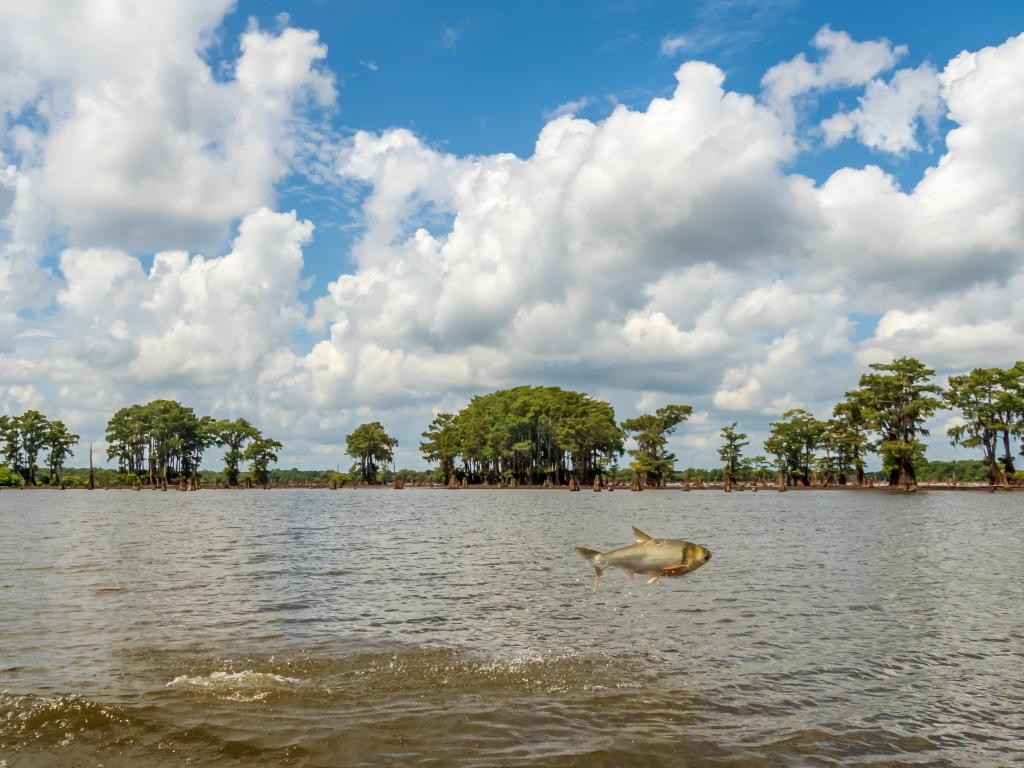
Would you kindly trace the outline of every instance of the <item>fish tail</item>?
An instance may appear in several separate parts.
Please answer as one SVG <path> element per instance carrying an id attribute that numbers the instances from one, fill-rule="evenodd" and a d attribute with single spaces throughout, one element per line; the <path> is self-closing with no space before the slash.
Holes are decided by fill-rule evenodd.
<path id="1" fill-rule="evenodd" d="M 602 554 L 596 550 L 580 547 L 576 547 L 576 552 L 582 557 L 589 562 L 595 571 L 595 578 L 594 591 L 596 592 L 600 583 L 604 568 L 600 560 Z"/>

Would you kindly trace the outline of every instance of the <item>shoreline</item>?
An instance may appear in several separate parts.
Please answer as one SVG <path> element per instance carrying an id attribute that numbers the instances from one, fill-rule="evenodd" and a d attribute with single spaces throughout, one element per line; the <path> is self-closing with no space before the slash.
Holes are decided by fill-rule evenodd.
<path id="1" fill-rule="evenodd" d="M 183 488 L 177 485 L 132 487 L 124 485 L 95 486 L 92 490 L 85 486 L 68 486 L 64 488 L 46 485 L 13 487 L 0 487 L 0 492 L 36 491 L 103 491 L 114 490 L 148 492 L 170 492 L 193 493 L 199 491 L 228 491 L 305 490 L 348 491 L 434 490 L 455 492 L 480 490 L 573 492 L 588 493 L 616 491 L 630 493 L 648 492 L 663 493 L 717 492 L 721 493 L 838 492 L 878 492 L 903 494 L 922 492 L 976 492 L 999 493 L 1024 491 L 1024 486 L 959 485 L 937 484 L 921 484 L 913 491 L 885 485 L 865 486 L 787 486 L 783 492 L 773 485 L 733 487 L 727 492 L 721 484 L 687 488 L 677 485 L 671 485 L 664 488 L 644 488 L 640 491 L 632 491 L 628 484 L 616 484 L 613 489 L 605 486 L 597 490 L 587 486 L 574 492 L 567 486 L 545 487 L 541 485 L 512 487 L 484 484 L 477 484 L 454 488 L 439 484 L 418 485 L 408 484 L 403 488 L 396 488 L 392 485 L 344 485 L 334 488 L 326 484 L 286 484 L 272 483 L 267 486 L 222 486 L 204 485 L 194 489 Z"/>

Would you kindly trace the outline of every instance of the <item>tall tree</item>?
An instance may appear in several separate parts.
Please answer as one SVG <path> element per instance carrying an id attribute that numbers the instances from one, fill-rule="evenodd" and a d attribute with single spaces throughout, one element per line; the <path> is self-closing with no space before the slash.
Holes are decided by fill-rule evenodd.
<path id="1" fill-rule="evenodd" d="M 230 486 L 238 486 L 239 465 L 245 456 L 246 444 L 259 438 L 260 431 L 244 418 L 239 418 L 234 420 L 222 420 L 214 422 L 209 428 L 209 432 L 217 445 L 228 448 L 223 457 L 227 481 Z"/>
<path id="2" fill-rule="evenodd" d="M 692 407 L 688 405 L 672 405 L 657 409 L 654 414 L 644 414 L 623 422 L 622 427 L 634 440 L 636 448 L 628 452 L 635 459 L 631 466 L 635 472 L 646 478 L 647 484 L 651 486 L 662 486 L 674 467 L 675 455 L 667 450 L 668 437 L 674 432 L 678 425 L 686 420 L 692 413 Z"/>
<path id="3" fill-rule="evenodd" d="M 61 485 L 60 473 L 66 460 L 71 454 L 74 447 L 79 442 L 79 435 L 70 433 L 63 422 L 58 420 L 48 422 L 45 438 L 45 445 L 48 450 L 47 464 L 51 473 L 51 484 Z"/>
<path id="4" fill-rule="evenodd" d="M 39 453 L 45 448 L 49 422 L 43 414 L 35 410 L 29 410 L 10 421 L 17 432 L 21 451 L 24 458 L 24 474 L 26 482 L 30 485 L 36 485 L 36 474 Z"/>
<path id="5" fill-rule="evenodd" d="M 278 451 L 284 446 L 278 441 L 261 434 L 250 440 L 244 451 L 243 458 L 249 462 L 254 479 L 258 483 L 264 485 L 269 481 L 269 464 L 278 460 Z"/>
<path id="6" fill-rule="evenodd" d="M 420 443 L 420 450 L 426 462 L 439 464 L 442 476 L 442 483 L 447 484 L 455 468 L 455 460 L 460 450 L 460 439 L 457 420 L 455 415 L 450 413 L 438 413 L 422 436 L 425 440 Z"/>
<path id="7" fill-rule="evenodd" d="M 0 450 L 4 457 L 4 463 L 24 480 L 25 473 L 24 468 L 24 454 L 22 447 L 20 431 L 17 425 L 16 418 L 5 415 L 0 415 Z"/>
<path id="8" fill-rule="evenodd" d="M 948 406 L 959 411 L 963 422 L 946 430 L 952 444 L 981 449 L 989 471 L 991 485 L 1007 485 L 1006 465 L 1013 466 L 1007 438 L 1005 449 L 1004 466 L 1000 466 L 998 456 L 1000 437 L 1004 434 L 1009 435 L 1015 428 L 1012 403 L 1013 392 L 1006 389 L 1008 372 L 999 368 L 977 368 L 964 375 L 950 377 L 945 399 Z"/>
<path id="9" fill-rule="evenodd" d="M 802 408 L 788 410 L 783 415 L 783 421 L 771 423 L 769 436 L 764 445 L 766 452 L 773 456 L 779 472 L 785 476 L 787 485 L 797 478 L 804 486 L 810 485 L 811 471 L 825 427 L 824 423 Z"/>
<path id="10" fill-rule="evenodd" d="M 742 448 L 749 445 L 748 434 L 736 432 L 737 422 L 733 422 L 730 426 L 723 426 L 720 432 L 723 442 L 718 451 L 719 458 L 724 464 L 724 471 L 727 484 L 732 482 L 736 477 L 740 467 L 740 461 L 742 454 Z"/>
<path id="11" fill-rule="evenodd" d="M 995 404 L 999 422 L 1004 452 L 1001 458 L 1004 474 L 1008 476 L 1016 472 L 1011 447 L 1011 438 L 1020 439 L 1024 434 L 1024 361 L 1017 361 L 1015 365 L 1003 371 L 1000 384 L 1000 393 Z M 1024 456 L 1024 445 L 1020 451 Z"/>
<path id="12" fill-rule="evenodd" d="M 930 382 L 935 372 L 916 359 L 904 357 L 885 364 L 878 363 L 870 365 L 872 372 L 861 376 L 858 389 L 846 395 L 859 405 L 870 430 L 879 434 L 875 449 L 882 455 L 885 469 L 889 472 L 890 486 L 905 486 L 909 491 L 917 488 L 914 462 L 924 457 L 925 445 L 918 438 L 930 434 L 923 425 L 942 404 L 940 387 Z"/>
<path id="13" fill-rule="evenodd" d="M 376 483 L 379 465 L 391 461 L 393 457 L 393 450 L 398 444 L 397 439 L 387 434 L 380 422 L 369 422 L 361 425 L 346 437 L 346 453 L 359 461 L 361 479 L 368 483 Z"/>
<path id="14" fill-rule="evenodd" d="M 826 453 L 821 462 L 827 482 L 845 485 L 849 474 L 854 473 L 856 486 L 863 486 L 865 477 L 864 466 L 869 442 L 862 413 L 856 402 L 848 400 L 836 404 L 833 410 L 833 418 L 826 422 L 821 438 L 821 446 Z"/>

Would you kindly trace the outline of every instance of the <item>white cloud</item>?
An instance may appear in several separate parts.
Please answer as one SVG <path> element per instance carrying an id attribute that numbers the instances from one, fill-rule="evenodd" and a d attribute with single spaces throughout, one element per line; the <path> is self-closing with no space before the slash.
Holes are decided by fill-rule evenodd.
<path id="1" fill-rule="evenodd" d="M 868 84 L 864 95 L 859 99 L 860 107 L 847 113 L 838 113 L 822 122 L 827 145 L 834 145 L 854 134 L 866 146 L 886 152 L 897 153 L 921 148 L 916 135 L 921 123 L 931 135 L 935 134 L 943 109 L 938 73 L 928 64 L 914 69 L 902 69 L 896 72 L 888 83 L 877 79 Z"/>
<path id="2" fill-rule="evenodd" d="M 226 236 L 233 220 L 274 200 L 273 184 L 282 177 L 296 149 L 291 122 L 306 101 L 323 107 L 334 102 L 333 78 L 316 67 L 327 53 L 314 32 L 286 28 L 276 35 L 251 27 L 240 38 L 241 51 L 231 78 L 219 81 L 201 55 L 229 4 L 192 1 L 166 7 L 130 1 L 112 4 L 43 2 L 8 6 L 0 15 L 0 75 L 22 84 L 3 104 L 16 120 L 25 109 L 36 118 L 20 128 L 36 132 L 37 157 L 24 157 L 21 171 L 37 181 L 37 205 L 50 208 L 76 244 L 135 248 L 216 247 Z"/>
<path id="3" fill-rule="evenodd" d="M 544 111 L 544 116 L 546 120 L 550 120 L 567 115 L 573 116 L 582 111 L 592 103 L 590 97 L 582 97 L 578 99 L 565 102 L 552 109 Z"/>
<path id="4" fill-rule="evenodd" d="M 51 132 L 7 133 L 18 159 L 0 163 L 0 333 L 15 337 L 0 349 L 0 399 L 7 403 L 76 401 L 76 422 L 96 431 L 113 408 L 144 397 L 179 396 L 207 413 L 245 413 L 289 443 L 288 456 L 322 465 L 325 448 L 360 418 L 385 418 L 412 462 L 419 433 L 437 408 L 456 408 L 476 391 L 526 382 L 569 385 L 613 400 L 623 416 L 668 402 L 691 402 L 702 416 L 680 431 L 679 446 L 714 451 L 705 431 L 738 418 L 746 432 L 797 403 L 824 414 L 870 360 L 915 353 L 946 371 L 1011 361 L 1024 342 L 1019 296 L 1024 287 L 1024 37 L 952 60 L 938 76 L 925 66 L 879 80 L 903 52 L 886 41 L 858 43 L 825 27 L 814 40 L 824 55 L 814 64 L 799 56 L 766 74 L 764 100 L 727 90 L 720 69 L 697 61 L 678 67 L 674 92 L 637 110 L 620 105 L 602 121 L 553 116 L 538 135 L 532 155 L 459 156 L 428 144 L 409 130 L 358 131 L 339 146 L 320 146 L 319 170 L 333 157 L 342 192 L 358 202 L 364 227 L 350 254 L 353 266 L 307 308 L 300 299 L 304 247 L 313 234 L 303 215 L 262 209 L 299 139 L 291 127 L 306 105 L 331 104 L 334 81 L 317 67 L 324 50 L 314 32 L 248 30 L 233 71 L 214 74 L 197 54 L 220 18 L 210 10 L 182 6 L 152 53 L 115 38 L 118 57 L 151 65 L 114 70 L 102 51 L 91 50 L 79 73 L 65 72 L 69 50 L 0 60 L 32 63 L 6 70 L 16 85 L 4 97 L 10 109 L 45 109 Z M 953 123 L 942 158 L 909 190 L 877 166 L 839 169 L 821 185 L 788 170 L 801 148 L 788 108 L 795 97 L 829 88 L 867 85 L 859 106 L 831 123 L 832 136 L 851 135 L 883 151 L 905 151 L 934 114 L 936 87 Z M 125 136 L 72 170 L 53 168 L 64 140 L 108 123 Z M 70 229 L 56 277 L 38 269 L 47 200 Z M 190 243 L 205 232 L 229 227 L 234 216 L 242 220 L 234 244 L 199 255 Z M 871 338 L 854 343 L 851 313 L 876 313 L 882 318 Z M 150 264 L 124 247 L 136 239 L 160 242 Z M 136 37 L 153 42 L 152 17 L 143 8 Z M 189 189 L 218 170 L 228 185 Z M 151 105 L 140 100 L 143 84 L 156 94 Z M 55 293 L 58 301 L 49 313 L 36 311 Z"/>
<path id="5" fill-rule="evenodd" d="M 668 57 L 672 57 L 688 46 L 688 42 L 686 38 L 680 35 L 666 35 L 660 42 L 660 52 L 662 56 Z"/>
<path id="6" fill-rule="evenodd" d="M 312 224 L 298 220 L 294 213 L 282 214 L 263 209 L 244 218 L 230 253 L 213 259 L 178 251 L 157 253 L 147 273 L 137 258 L 113 249 L 67 249 L 59 259 L 65 284 L 58 296 L 58 305 L 70 333 L 59 349 L 69 360 L 78 360 L 80 364 L 114 369 L 112 378 L 139 383 L 185 379 L 196 385 L 230 381 L 239 376 L 254 374 L 265 356 L 287 343 L 289 331 L 301 324 L 305 311 L 297 301 L 297 286 L 302 266 L 302 245 L 311 238 Z"/>
<path id="7" fill-rule="evenodd" d="M 810 62 L 803 53 L 788 61 L 777 64 L 767 71 L 761 81 L 765 100 L 789 121 L 793 120 L 794 100 L 806 93 L 865 85 L 881 72 L 891 69 L 906 52 L 905 46 L 894 46 L 886 39 L 863 42 L 854 41 L 846 32 L 832 30 L 827 24 L 817 32 L 812 42 L 815 48 L 824 53 L 818 61 Z"/>

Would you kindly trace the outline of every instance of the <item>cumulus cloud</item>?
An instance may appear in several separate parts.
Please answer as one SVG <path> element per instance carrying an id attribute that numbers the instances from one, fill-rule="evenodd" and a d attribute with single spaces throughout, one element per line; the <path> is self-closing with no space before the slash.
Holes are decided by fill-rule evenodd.
<path id="1" fill-rule="evenodd" d="M 917 136 L 920 123 L 931 135 L 935 134 L 944 107 L 938 74 L 929 64 L 917 68 L 898 70 L 888 83 L 877 79 L 868 84 L 864 95 L 859 98 L 860 108 L 844 113 L 838 113 L 822 122 L 826 143 L 831 146 L 854 134 L 866 146 L 886 152 L 896 153 L 920 149 Z"/>
<path id="2" fill-rule="evenodd" d="M 185 116 L 165 128 L 169 156 L 185 170 L 171 174 L 129 139 L 88 163 L 99 201 L 62 200 L 45 183 L 63 131 L 89 126 L 90 107 L 67 94 L 93 95 L 101 113 L 117 113 L 116 90 L 90 90 L 112 77 L 103 63 L 89 65 L 95 76 L 58 77 L 39 64 L 6 96 L 9 109 L 38 110 L 43 98 L 67 106 L 41 135 L 23 136 L 18 163 L 1 163 L 0 216 L 5 221 L 0 296 L 21 296 L 13 245 L 27 242 L 45 203 L 68 225 L 77 206 L 94 212 L 96 223 L 71 227 L 56 276 L 38 283 L 57 297 L 52 314 L 32 321 L 54 331 L 54 340 L 21 338 L 0 349 L 0 398 L 12 408 L 64 388 L 94 420 L 134 398 L 177 394 L 209 412 L 246 412 L 286 440 L 296 461 L 318 463 L 345 428 L 368 418 L 384 418 L 402 440 L 401 462 L 414 463 L 417 435 L 436 410 L 456 408 L 477 391 L 526 382 L 568 385 L 611 399 L 626 417 L 645 404 L 692 403 L 703 416 L 678 446 L 711 451 L 717 424 L 740 420 L 749 431 L 797 404 L 825 413 L 869 361 L 913 353 L 947 371 L 1011 361 L 1024 338 L 1018 297 L 1024 281 L 1024 37 L 955 58 L 938 74 L 926 66 L 881 79 L 904 52 L 885 40 L 861 43 L 826 27 L 816 36 L 817 62 L 799 56 L 768 71 L 759 97 L 728 90 L 722 70 L 704 62 L 680 65 L 673 92 L 638 109 L 620 105 L 601 121 L 552 114 L 528 155 L 459 156 L 403 129 L 355 133 L 339 145 L 323 148 L 345 193 L 358 202 L 363 228 L 349 255 L 353 265 L 307 307 L 300 299 L 304 247 L 313 235 L 301 212 L 277 213 L 266 206 L 296 138 L 289 125 L 305 104 L 330 105 L 334 81 L 317 66 L 323 50 L 315 33 L 284 29 L 275 35 L 250 27 L 231 71 L 218 80 L 195 52 L 220 17 L 197 7 L 174 29 L 193 46 L 158 71 L 136 74 L 176 106 L 146 106 L 139 130 L 145 136 L 154 115 Z M 942 157 L 908 190 L 880 167 L 840 168 L 821 184 L 789 171 L 800 150 L 793 100 L 830 87 L 866 87 L 858 108 L 831 123 L 832 137 L 852 136 L 882 151 L 906 151 L 943 104 L 952 124 Z M 135 236 L 101 235 L 128 214 L 101 189 L 129 172 L 142 174 L 132 226 L 160 245 L 144 260 L 125 246 Z M 253 172 L 264 192 L 226 190 L 227 201 L 210 202 L 204 189 L 161 206 L 154 202 L 167 185 L 201 178 L 220 164 L 234 184 Z M 233 245 L 198 249 L 188 242 L 207 228 L 204 200 L 221 228 L 241 218 Z M 877 328 L 855 333 L 853 313 L 880 316 Z M 198 108 L 209 95 L 225 98 L 232 114 Z M 22 311 L 0 306 L 0 335 Z M 258 147 L 270 152 L 248 169 L 239 166 Z M 68 82 L 64 98 L 38 83 Z M 124 104 L 139 106 L 130 80 Z M 183 234 L 169 245 L 161 240 L 177 226 Z"/>
<path id="3" fill-rule="evenodd" d="M 765 101 L 771 105 L 782 115 L 792 121 L 794 110 L 793 101 L 806 93 L 865 85 L 881 72 L 891 69 L 907 51 L 905 46 L 894 46 L 886 39 L 862 42 L 855 41 L 846 32 L 833 30 L 827 24 L 817 32 L 811 43 L 823 54 L 817 61 L 810 62 L 802 52 L 792 59 L 773 66 L 764 75 L 761 82 Z"/>
<path id="4" fill-rule="evenodd" d="M 37 156 L 23 156 L 22 169 L 38 186 L 37 205 L 49 207 L 75 244 L 132 248 L 215 247 L 225 238 L 233 220 L 274 200 L 273 184 L 284 175 L 295 146 L 290 123 L 304 103 L 327 106 L 336 98 L 332 77 L 316 66 L 327 54 L 315 32 L 287 28 L 274 35 L 252 26 L 240 38 L 241 53 L 229 78 L 219 79 L 201 55 L 229 4 L 191 0 L 166 7 L 126 0 L 114 4 L 44 2 L 6 6 L 0 15 L 0 74 L 17 83 L 1 104 L 11 119 L 20 120 L 21 131 L 36 132 Z"/>

